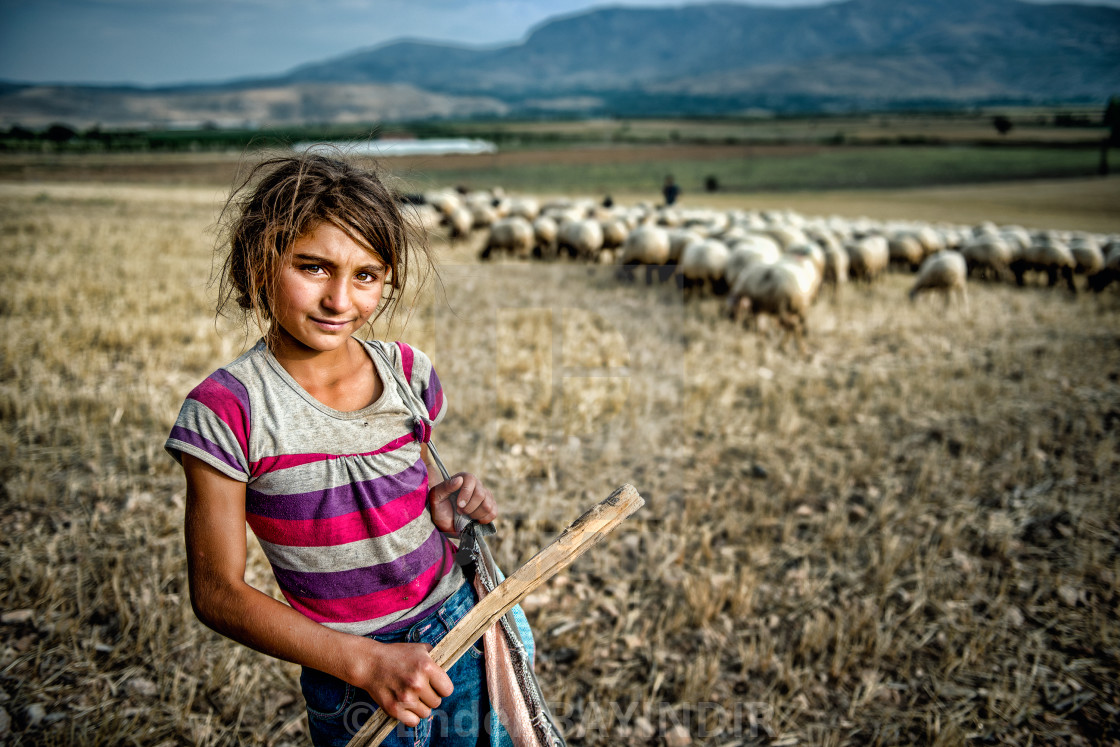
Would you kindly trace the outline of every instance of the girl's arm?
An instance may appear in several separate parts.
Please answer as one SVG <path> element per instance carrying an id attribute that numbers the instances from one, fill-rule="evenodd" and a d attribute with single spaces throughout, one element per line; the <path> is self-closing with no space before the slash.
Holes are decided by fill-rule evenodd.
<path id="1" fill-rule="evenodd" d="M 263 653 L 326 672 L 364 690 L 392 716 L 408 726 L 414 726 L 453 691 L 451 679 L 429 656 L 427 644 L 386 644 L 367 638 L 335 631 L 313 621 L 288 606 L 245 583 L 246 553 L 245 516 L 245 484 L 226 476 L 199 459 L 183 453 L 182 460 L 187 482 L 185 533 L 190 593 L 193 609 L 202 622 L 219 633 Z"/>

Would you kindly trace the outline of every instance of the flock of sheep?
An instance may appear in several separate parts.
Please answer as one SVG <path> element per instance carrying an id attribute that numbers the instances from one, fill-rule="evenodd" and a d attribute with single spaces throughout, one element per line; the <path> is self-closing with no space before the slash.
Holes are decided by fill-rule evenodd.
<path id="1" fill-rule="evenodd" d="M 476 231 L 489 231 L 481 256 L 552 260 L 562 257 L 584 262 L 618 265 L 621 277 L 677 282 L 688 297 L 704 292 L 727 297 L 727 315 L 751 323 L 761 314 L 774 317 L 787 335 L 794 335 L 800 347 L 809 308 L 826 287 L 835 292 L 847 281 L 870 283 L 893 266 L 916 273 L 910 298 L 931 290 L 953 296 L 967 309 L 967 278 L 1025 283 L 1041 276 L 1050 287 L 1061 283 L 1076 293 L 1078 275 L 1087 288 L 1099 291 L 1120 278 L 1120 237 L 1080 232 L 1036 231 L 987 223 L 976 226 L 805 217 L 791 211 L 766 211 L 690 209 L 642 204 L 622 206 L 585 199 L 556 199 L 543 202 L 528 196 L 506 196 L 500 189 L 469 192 L 441 191 L 410 197 L 422 226 L 429 231 L 445 230 L 452 241 L 464 239 Z"/>

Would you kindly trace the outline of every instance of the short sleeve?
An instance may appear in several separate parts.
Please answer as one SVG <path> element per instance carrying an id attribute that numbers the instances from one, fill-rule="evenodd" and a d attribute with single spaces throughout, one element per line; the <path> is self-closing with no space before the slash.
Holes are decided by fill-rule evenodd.
<path id="1" fill-rule="evenodd" d="M 165 444 L 165 450 L 181 464 L 183 453 L 195 456 L 231 478 L 248 483 L 251 474 L 249 458 L 250 406 L 248 393 L 243 384 L 227 371 L 219 370 L 207 378 L 190 393 L 183 404 L 175 424 Z"/>
<path id="2" fill-rule="evenodd" d="M 428 418 L 434 424 L 441 421 L 446 411 L 446 400 L 440 380 L 429 358 L 421 351 L 399 341 L 395 343 L 398 348 L 402 369 L 413 391 L 426 408 Z"/>

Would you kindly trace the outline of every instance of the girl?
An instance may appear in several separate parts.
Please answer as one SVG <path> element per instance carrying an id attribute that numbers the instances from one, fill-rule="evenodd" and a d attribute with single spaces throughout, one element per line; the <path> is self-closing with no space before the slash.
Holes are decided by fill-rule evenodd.
<path id="1" fill-rule="evenodd" d="M 218 632 L 259 651 L 303 665 L 301 680 L 314 744 L 344 745 L 378 705 L 403 724 L 391 738 L 402 744 L 475 744 L 487 703 L 480 653 L 473 649 L 445 674 L 427 653 L 477 600 L 453 558 L 455 547 L 441 533 L 452 533 L 455 509 L 484 524 L 497 518 L 494 497 L 474 475 L 461 473 L 432 487 L 426 466 L 428 434 L 446 411 L 442 388 L 427 356 L 408 345 L 363 341 L 353 335 L 369 322 L 393 311 L 418 258 L 427 260 L 427 246 L 414 241 L 391 193 L 376 176 L 339 159 L 305 153 L 273 159 L 259 165 L 226 204 L 233 213 L 217 312 L 234 300 L 259 324 L 264 337 L 248 352 L 212 374 L 188 395 L 165 447 L 184 469 L 187 485 L 185 532 L 191 602 L 199 619 Z M 288 606 L 246 584 L 246 521 L 260 540 Z M 427 421 L 414 423 L 389 366 L 401 372 L 428 413 Z"/>

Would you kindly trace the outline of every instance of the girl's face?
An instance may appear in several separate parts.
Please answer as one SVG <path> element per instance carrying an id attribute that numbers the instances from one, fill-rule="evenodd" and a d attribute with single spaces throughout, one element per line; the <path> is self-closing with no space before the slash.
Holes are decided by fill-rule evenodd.
<path id="1" fill-rule="evenodd" d="M 295 241 L 289 263 L 281 270 L 273 313 L 277 336 L 277 352 L 305 355 L 309 353 L 333 351 L 345 347 L 351 335 L 359 330 L 374 313 L 381 299 L 387 270 L 384 263 L 350 238 L 343 230 L 328 222 L 323 222 Z"/>

